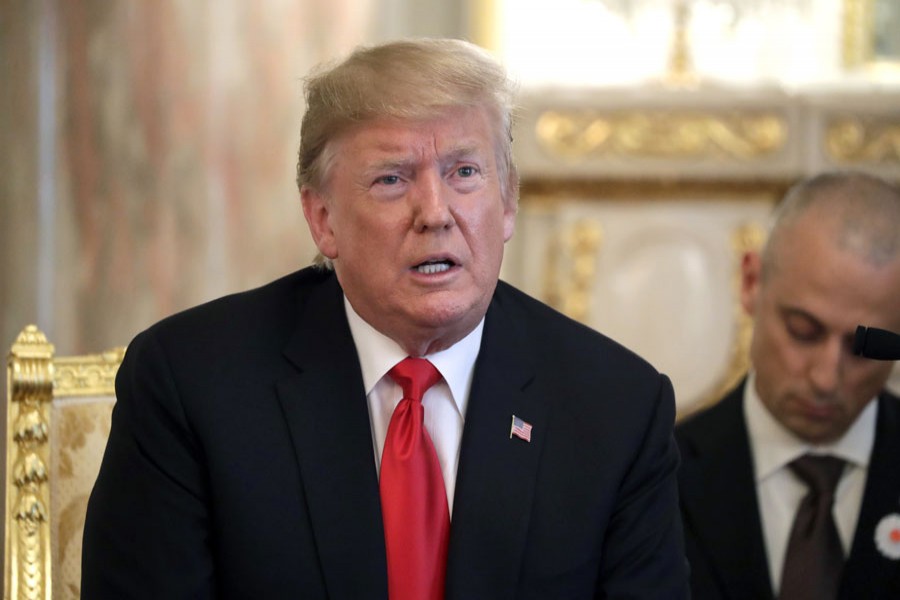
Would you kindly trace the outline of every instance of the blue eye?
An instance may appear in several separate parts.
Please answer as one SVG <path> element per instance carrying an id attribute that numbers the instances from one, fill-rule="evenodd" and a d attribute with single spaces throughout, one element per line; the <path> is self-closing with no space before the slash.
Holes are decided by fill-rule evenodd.
<path id="1" fill-rule="evenodd" d="M 399 177 L 395 175 L 387 175 L 377 178 L 375 183 L 389 185 L 394 185 L 400 181 Z"/>
<path id="2" fill-rule="evenodd" d="M 471 166 L 462 166 L 456 171 L 460 176 L 466 178 L 474 176 L 476 173 L 476 169 Z"/>

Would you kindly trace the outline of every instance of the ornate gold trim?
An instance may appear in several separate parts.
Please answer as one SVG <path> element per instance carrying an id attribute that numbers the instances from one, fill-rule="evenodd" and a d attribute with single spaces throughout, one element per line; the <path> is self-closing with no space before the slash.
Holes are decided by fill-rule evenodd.
<path id="1" fill-rule="evenodd" d="M 772 155 L 783 148 L 787 140 L 789 127 L 787 121 L 777 113 L 766 111 L 737 112 L 718 115 L 689 111 L 652 110 L 648 111 L 614 111 L 606 113 L 594 110 L 549 110 L 540 114 L 535 124 L 535 135 L 540 145 L 549 153 L 568 159 L 592 156 L 617 156 L 635 158 L 697 158 L 722 157 L 740 160 L 750 160 Z"/>
<path id="2" fill-rule="evenodd" d="M 47 477 L 49 470 L 49 409 L 53 394 L 53 346 L 36 326 L 30 325 L 19 334 L 8 358 L 7 383 L 7 464 L 6 523 L 5 542 L 7 579 L 4 592 L 7 599 L 51 600 L 50 530 L 49 517 L 50 498 Z"/>
<path id="3" fill-rule="evenodd" d="M 668 66 L 665 78 L 666 83 L 677 85 L 689 85 L 696 84 L 699 79 L 694 69 L 692 54 L 692 43 L 690 38 L 689 29 L 692 13 L 690 3 L 685 0 L 676 0 L 672 8 L 674 29 L 669 49 Z"/>
<path id="4" fill-rule="evenodd" d="M 54 395 L 59 396 L 96 396 L 115 395 L 115 377 L 124 356 L 125 347 L 118 347 L 103 353 L 79 356 L 58 358 L 53 361 L 55 370 L 54 383 Z"/>
<path id="5" fill-rule="evenodd" d="M 99 354 L 54 358 L 54 347 L 36 326 L 30 324 L 18 336 L 8 357 L 7 384 L 7 458 L 5 556 L 7 578 L 4 591 L 6 599 L 50 600 L 52 592 L 50 501 L 51 494 L 48 479 L 50 468 L 49 434 L 51 405 L 54 397 L 114 395 L 114 379 L 126 349 L 118 348 Z"/>
<path id="6" fill-rule="evenodd" d="M 735 326 L 735 335 L 731 345 L 730 358 L 724 374 L 714 386 L 712 390 L 687 410 L 676 415 L 678 420 L 712 405 L 721 399 L 723 395 L 732 389 L 748 371 L 750 364 L 749 354 L 753 328 L 753 322 L 750 316 L 746 314 L 741 303 L 742 283 L 742 263 L 744 255 L 748 252 L 761 250 L 767 234 L 758 224 L 750 223 L 737 228 L 731 235 L 733 268 L 732 279 L 732 287 L 734 295 L 733 309 Z"/>
<path id="7" fill-rule="evenodd" d="M 827 124 L 826 139 L 826 150 L 829 156 L 837 162 L 850 163 L 866 162 L 871 163 L 900 163 L 900 113 L 889 117 L 880 118 L 876 117 L 836 117 Z"/>
<path id="8" fill-rule="evenodd" d="M 499 43 L 500 30 L 498 24 L 499 20 L 500 0 L 467 0 L 466 5 L 469 34 L 470 39 L 480 46 L 492 52 L 496 53 L 500 52 Z"/>
<path id="9" fill-rule="evenodd" d="M 843 10 L 842 55 L 844 67 L 850 69 L 859 67 L 871 62 L 874 57 L 874 0 L 843 0 Z"/>
<path id="10" fill-rule="evenodd" d="M 624 179 L 577 179 L 550 177 L 523 178 L 520 185 L 520 203 L 530 209 L 540 205 L 555 211 L 559 202 L 574 200 L 588 202 L 600 202 L 610 200 L 634 200 L 660 202 L 680 201 L 686 198 L 719 202 L 743 202 L 749 199 L 765 199 L 773 202 L 782 197 L 794 182 L 794 179 L 749 179 L 743 180 L 727 179 L 667 179 L 663 178 L 641 179 L 632 178 Z"/>
<path id="11" fill-rule="evenodd" d="M 590 311 L 591 299 L 596 272 L 597 252 L 603 240 L 603 228 L 597 221 L 590 219 L 579 219 L 569 227 L 552 236 L 547 251 L 544 268 L 544 296 L 548 304 L 570 317 L 583 323 L 587 323 Z M 561 282 L 558 274 L 563 264 L 572 265 L 566 271 L 569 277 L 565 283 Z"/>

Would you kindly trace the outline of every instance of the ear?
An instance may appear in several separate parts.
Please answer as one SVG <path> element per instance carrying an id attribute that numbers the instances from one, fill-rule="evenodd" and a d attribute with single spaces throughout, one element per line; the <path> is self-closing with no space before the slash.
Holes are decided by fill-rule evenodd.
<path id="1" fill-rule="evenodd" d="M 514 166 L 510 170 L 506 190 L 506 195 L 502 200 L 504 209 L 503 220 L 503 225 L 504 243 L 510 240 L 514 233 L 515 222 L 518 206 L 519 184 L 517 171 Z"/>
<path id="2" fill-rule="evenodd" d="M 304 185 L 301 189 L 301 199 L 303 210 L 310 232 L 319 252 L 326 257 L 332 259 L 337 258 L 337 244 L 330 222 L 330 207 L 326 198 L 317 190 Z"/>
<path id="3" fill-rule="evenodd" d="M 504 210 L 503 221 L 503 227 L 504 243 L 510 240 L 513 235 L 515 227 L 516 210 Z"/>
<path id="4" fill-rule="evenodd" d="M 757 301 L 760 291 L 762 272 L 762 262 L 761 257 L 758 251 L 748 251 L 743 255 L 741 265 L 741 304 L 747 314 L 752 316 L 755 312 Z"/>

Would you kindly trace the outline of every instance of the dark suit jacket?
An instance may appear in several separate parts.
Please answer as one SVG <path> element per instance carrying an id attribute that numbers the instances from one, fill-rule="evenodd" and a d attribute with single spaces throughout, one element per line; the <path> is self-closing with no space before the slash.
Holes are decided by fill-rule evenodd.
<path id="1" fill-rule="evenodd" d="M 368 410 L 358 359 L 334 274 L 308 268 L 259 289 L 219 300 L 168 318 L 135 338 L 116 379 L 118 399 L 102 468 L 89 503 L 83 547 L 83 598 L 266 598 L 387 598 L 386 567 L 379 493 Z M 670 382 L 635 355 L 501 282 L 488 311 L 464 425 L 452 519 L 447 578 L 447 599 L 680 598 L 688 593 L 675 479 L 678 457 L 672 434 L 674 403 Z M 534 425 L 531 443 L 509 436 L 513 413 Z"/>
<path id="2" fill-rule="evenodd" d="M 743 411 L 744 382 L 713 407 L 680 423 L 675 432 L 682 457 L 679 478 L 680 499 L 685 531 L 686 549 L 691 568 L 691 589 L 695 600 L 769 599 L 773 597 L 754 479 L 752 457 Z M 900 598 L 900 561 L 889 559 L 878 551 L 875 542 L 875 530 L 879 521 L 887 515 L 900 512 L 900 400 L 884 392 L 880 398 L 875 437 L 859 520 L 842 578 L 840 599 Z"/>

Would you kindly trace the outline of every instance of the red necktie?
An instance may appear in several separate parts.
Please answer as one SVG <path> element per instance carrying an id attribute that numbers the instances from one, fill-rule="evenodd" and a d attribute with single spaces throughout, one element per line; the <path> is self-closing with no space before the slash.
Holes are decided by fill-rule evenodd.
<path id="1" fill-rule="evenodd" d="M 449 512 L 441 469 L 433 444 L 423 424 L 424 410 L 421 402 L 424 392 L 442 377 L 428 360 L 408 357 L 396 365 L 388 374 L 403 388 L 403 398 L 394 411 L 388 428 L 381 464 L 380 485 L 387 557 L 389 596 L 391 600 L 443 600 L 447 549 L 449 535 Z"/>

